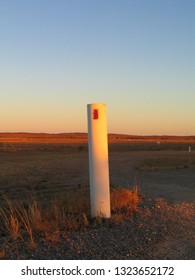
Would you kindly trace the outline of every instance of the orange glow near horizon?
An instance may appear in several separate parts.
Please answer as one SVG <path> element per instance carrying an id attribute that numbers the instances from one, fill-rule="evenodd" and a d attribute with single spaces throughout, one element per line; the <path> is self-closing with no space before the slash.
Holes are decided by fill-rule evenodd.
<path id="1" fill-rule="evenodd" d="M 19 132 L 52 133 L 87 132 L 87 120 L 86 113 L 81 106 L 80 108 L 75 108 L 75 111 L 70 109 L 65 110 L 59 109 L 59 110 L 55 107 L 45 112 L 42 110 L 36 110 L 36 108 L 30 108 L 28 111 L 28 105 L 26 108 L 18 110 L 14 114 L 14 110 L 5 110 L 1 111 L 1 119 L 0 132 Z M 179 135 L 184 136 L 191 135 L 195 135 L 193 118 L 189 119 L 186 117 L 181 118 L 178 114 L 171 117 L 168 114 L 164 116 L 154 110 L 154 114 L 151 112 L 144 112 L 142 109 L 142 114 L 138 112 L 138 114 L 134 111 L 128 113 L 125 107 L 123 112 L 111 108 L 111 106 L 108 106 L 108 133 L 114 133 L 134 135 Z"/>

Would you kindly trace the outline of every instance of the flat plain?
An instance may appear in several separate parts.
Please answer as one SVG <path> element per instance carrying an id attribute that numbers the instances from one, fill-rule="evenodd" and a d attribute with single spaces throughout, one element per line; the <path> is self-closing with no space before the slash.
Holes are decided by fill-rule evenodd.
<path id="1" fill-rule="evenodd" d="M 150 218 L 153 223 L 157 223 L 156 212 L 161 208 L 164 213 L 163 220 L 166 226 L 166 215 L 173 212 L 173 208 L 177 210 L 184 219 L 186 223 L 175 224 L 175 231 L 166 228 L 164 236 L 153 241 L 150 236 L 142 246 L 147 245 L 147 254 L 139 249 L 139 253 L 127 242 L 121 245 L 121 253 L 117 246 L 115 253 L 109 253 L 110 248 L 105 252 L 96 256 L 93 252 L 94 248 L 90 248 L 91 253 L 85 251 L 85 242 L 91 239 L 86 235 L 94 234 L 94 228 L 86 230 L 86 234 L 81 241 L 81 236 L 85 233 L 77 231 L 71 233 L 70 238 L 81 246 L 74 250 L 67 249 L 67 254 L 49 256 L 48 252 L 48 259 L 62 258 L 95 259 L 137 258 L 142 259 L 195 259 L 195 253 L 195 178 L 195 137 L 170 137 L 166 136 L 156 137 L 141 137 L 112 134 L 109 138 L 109 158 L 110 180 L 111 187 L 131 189 L 138 188 L 142 199 L 140 206 L 142 217 L 138 225 L 139 229 L 143 225 L 143 235 L 144 233 L 144 218 L 147 222 L 146 214 L 149 208 L 151 212 Z M 15 202 L 24 202 L 28 205 L 28 198 L 33 194 L 40 198 L 46 207 L 49 200 L 56 197 L 60 197 L 63 192 L 69 190 L 85 190 L 89 188 L 89 176 L 87 134 L 74 134 L 53 135 L 39 134 L 0 134 L 0 193 Z M 32 258 L 42 258 L 41 254 L 37 248 L 33 253 L 18 253 L 17 257 L 15 253 L 9 254 L 10 243 L 2 233 L 0 252 L 3 258 Z M 110 233 L 111 238 L 114 231 L 126 231 L 123 218 Z M 98 230 L 103 231 L 108 226 L 101 223 Z M 57 250 L 58 245 L 54 244 L 53 251 Z M 120 240 L 114 242 L 120 247 Z M 133 217 L 139 216 L 138 211 Z M 101 239 L 100 243 L 105 242 Z M 133 222 L 131 218 L 131 227 Z"/>

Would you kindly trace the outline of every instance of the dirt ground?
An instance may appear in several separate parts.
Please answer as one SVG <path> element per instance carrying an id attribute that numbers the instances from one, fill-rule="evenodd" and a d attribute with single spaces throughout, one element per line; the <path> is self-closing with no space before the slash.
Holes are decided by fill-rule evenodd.
<path id="1" fill-rule="evenodd" d="M 171 201 L 195 201 L 195 152 L 191 152 L 190 157 L 188 152 L 180 151 L 170 151 L 128 152 L 112 152 L 109 157 L 110 175 L 110 180 L 111 184 L 120 186 L 133 188 L 136 183 L 142 192 L 152 196 L 163 197 Z M 0 190 L 10 194 L 11 196 L 15 196 L 19 195 L 23 192 L 31 190 L 48 193 L 58 191 L 63 188 L 89 185 L 88 160 L 88 156 L 86 151 L 77 153 L 45 152 L 9 153 L 0 153 Z"/>
<path id="2" fill-rule="evenodd" d="M 136 182 L 142 191 L 150 196 L 163 197 L 171 201 L 177 202 L 186 201 L 195 201 L 195 168 L 194 164 L 195 154 L 194 152 L 189 155 L 187 152 L 179 151 L 157 151 L 153 152 L 134 152 L 117 155 L 113 154 L 110 158 L 110 172 L 111 182 L 124 186 L 128 186 L 132 187 Z"/>
<path id="3" fill-rule="evenodd" d="M 186 150 L 171 150 L 149 151 L 120 151 L 112 149 L 109 155 L 110 179 L 111 185 L 132 188 L 138 185 L 141 193 L 149 197 L 159 197 L 164 198 L 171 203 L 195 203 L 195 151 L 190 152 Z M 0 192 L 5 194 L 14 199 L 20 199 L 26 196 L 26 192 L 35 192 L 43 194 L 46 197 L 61 191 L 65 188 L 83 187 L 89 185 L 88 160 L 88 154 L 86 149 L 79 147 L 78 150 L 71 151 L 63 150 L 44 151 L 8 152 L 5 151 L 0 153 Z M 186 232 L 176 239 L 171 236 L 167 235 L 162 242 L 156 245 L 152 253 L 154 258 L 167 259 L 195 259 L 195 227 L 193 222 L 192 226 L 186 230 Z"/>

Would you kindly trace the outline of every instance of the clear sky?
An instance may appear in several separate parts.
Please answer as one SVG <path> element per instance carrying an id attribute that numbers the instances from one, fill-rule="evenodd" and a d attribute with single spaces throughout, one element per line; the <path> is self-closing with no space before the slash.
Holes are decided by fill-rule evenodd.
<path id="1" fill-rule="evenodd" d="M 0 0 L 0 132 L 14 132 L 18 131 L 37 132 L 87 132 L 87 115 L 86 104 L 91 103 L 101 102 L 107 104 L 108 132 L 144 135 L 156 134 L 185 135 L 195 135 L 195 0 Z"/>

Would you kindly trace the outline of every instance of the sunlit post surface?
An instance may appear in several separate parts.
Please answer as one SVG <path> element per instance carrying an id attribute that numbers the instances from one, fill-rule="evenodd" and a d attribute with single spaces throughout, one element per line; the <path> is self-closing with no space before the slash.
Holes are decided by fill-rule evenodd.
<path id="1" fill-rule="evenodd" d="M 101 217 L 110 218 L 110 189 L 109 176 L 108 153 L 108 141 L 107 130 L 106 109 L 106 105 L 99 103 L 96 103 L 87 105 L 88 119 L 88 135 L 89 157 L 89 162 L 90 184 L 90 191 L 91 213 L 92 217 L 103 216 Z"/>

